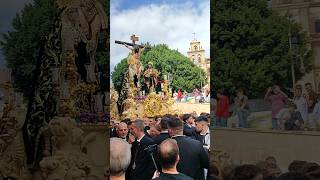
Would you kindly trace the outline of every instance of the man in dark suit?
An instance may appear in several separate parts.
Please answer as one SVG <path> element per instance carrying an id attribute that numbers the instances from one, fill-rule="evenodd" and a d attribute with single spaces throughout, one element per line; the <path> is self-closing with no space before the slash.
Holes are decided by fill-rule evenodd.
<path id="1" fill-rule="evenodd" d="M 183 173 L 195 179 L 196 180 L 203 180 L 204 178 L 204 168 L 208 169 L 209 165 L 209 156 L 207 152 L 203 149 L 202 143 L 189 137 L 184 136 L 183 133 L 183 124 L 181 120 L 177 118 L 171 118 L 168 122 L 168 131 L 170 136 L 177 141 L 179 147 L 179 151 L 180 161 L 178 164 L 177 168 L 179 172 Z"/>
<path id="2" fill-rule="evenodd" d="M 141 120 L 135 120 L 137 121 L 133 121 L 132 125 L 130 126 L 130 130 L 131 134 L 137 139 L 133 142 L 131 150 L 131 162 L 129 168 L 126 175 L 126 179 L 133 180 L 150 180 L 152 177 L 155 170 L 151 156 L 145 150 L 148 146 L 154 144 L 153 140 L 147 136 L 145 135 L 144 131 L 145 125 L 144 127 L 144 122 Z"/>
<path id="3" fill-rule="evenodd" d="M 163 141 L 168 138 L 170 138 L 168 131 L 167 122 L 170 119 L 165 117 L 161 119 L 160 123 L 161 131 L 159 135 L 153 138 L 153 139 L 155 143 L 155 144 L 160 145 L 162 141 Z"/>
<path id="4" fill-rule="evenodd" d="M 192 138 L 197 140 L 201 142 L 202 143 L 204 148 L 208 151 L 209 151 L 210 147 L 210 136 L 209 123 L 209 119 L 205 116 L 201 116 L 197 117 L 195 122 L 196 126 L 196 131 L 192 133 Z"/>
<path id="5" fill-rule="evenodd" d="M 192 136 L 193 132 L 195 132 L 195 129 L 194 124 L 195 118 L 190 114 L 184 114 L 182 118 L 182 119 L 185 123 L 183 127 L 183 134 L 187 136 Z"/>

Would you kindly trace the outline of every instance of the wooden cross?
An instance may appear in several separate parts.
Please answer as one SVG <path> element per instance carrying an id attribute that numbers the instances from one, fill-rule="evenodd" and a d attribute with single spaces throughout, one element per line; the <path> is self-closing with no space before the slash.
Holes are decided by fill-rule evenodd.
<path id="1" fill-rule="evenodd" d="M 130 39 L 131 39 L 133 44 L 135 44 L 136 41 L 139 41 L 139 37 L 135 36 L 135 34 L 134 34 L 132 35 L 131 35 Z"/>

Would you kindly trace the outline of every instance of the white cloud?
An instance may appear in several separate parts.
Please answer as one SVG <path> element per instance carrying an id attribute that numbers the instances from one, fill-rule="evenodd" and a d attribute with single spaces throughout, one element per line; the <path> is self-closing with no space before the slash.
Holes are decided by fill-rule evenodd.
<path id="1" fill-rule="evenodd" d="M 129 51 L 123 46 L 114 43 L 115 40 L 125 41 L 130 42 L 130 37 L 133 33 L 139 36 L 139 43 L 144 43 L 148 42 L 152 44 L 167 44 L 172 49 L 178 49 L 182 54 L 187 55 L 190 41 L 194 38 L 192 32 L 196 32 L 196 39 L 200 41 L 203 47 L 206 51 L 206 57 L 209 58 L 210 52 L 210 4 L 209 0 L 201 0 L 197 6 L 192 6 L 192 4 L 188 3 L 176 5 L 170 5 L 166 4 L 156 5 L 153 4 L 141 6 L 135 9 L 125 10 L 120 10 L 117 1 L 111 1 L 110 25 L 111 30 L 110 35 L 111 71 L 113 71 L 114 66 L 127 56 Z"/>

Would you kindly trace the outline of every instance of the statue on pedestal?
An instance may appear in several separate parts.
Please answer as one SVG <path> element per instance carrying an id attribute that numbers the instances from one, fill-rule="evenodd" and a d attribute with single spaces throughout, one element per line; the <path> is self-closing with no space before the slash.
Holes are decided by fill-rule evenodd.
<path id="1" fill-rule="evenodd" d="M 153 67 L 153 63 L 151 62 L 148 63 L 148 68 L 145 70 L 144 75 L 146 87 L 146 94 L 148 94 L 154 92 L 155 92 L 156 88 L 158 84 L 158 78 L 159 74 L 158 70 L 154 69 Z"/>

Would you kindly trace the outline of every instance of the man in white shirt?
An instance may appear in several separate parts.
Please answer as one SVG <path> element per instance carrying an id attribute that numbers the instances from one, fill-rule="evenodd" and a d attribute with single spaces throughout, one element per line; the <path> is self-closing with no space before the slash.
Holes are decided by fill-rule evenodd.
<path id="1" fill-rule="evenodd" d="M 305 124 L 308 120 L 308 105 L 307 100 L 306 98 L 302 96 L 302 87 L 301 85 L 297 85 L 295 89 L 295 93 L 293 101 L 294 101 L 294 105 L 295 103 L 297 107 L 297 109 L 300 113 L 303 119 L 303 120 Z"/>

